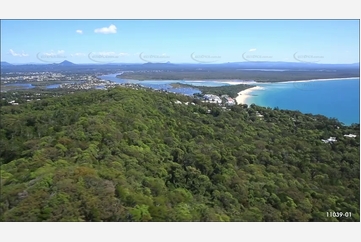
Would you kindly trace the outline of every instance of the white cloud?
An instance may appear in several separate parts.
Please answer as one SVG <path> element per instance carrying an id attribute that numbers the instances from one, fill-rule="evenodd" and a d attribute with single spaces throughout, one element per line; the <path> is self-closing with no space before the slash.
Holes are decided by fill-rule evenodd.
<path id="1" fill-rule="evenodd" d="M 117 28 L 116 26 L 112 24 L 113 25 L 111 25 L 108 27 L 99 28 L 94 30 L 95 33 L 110 34 L 118 33 L 117 32 Z"/>
<path id="2" fill-rule="evenodd" d="M 87 54 L 81 53 L 75 53 L 70 55 L 73 57 L 85 56 Z"/>
<path id="3" fill-rule="evenodd" d="M 58 56 L 63 54 L 66 52 L 63 50 L 59 50 L 56 52 L 55 53 L 52 49 L 50 52 L 41 53 L 45 56 Z"/>
<path id="4" fill-rule="evenodd" d="M 9 51 L 12 56 L 17 57 L 25 57 L 30 56 L 28 54 L 24 53 L 24 51 L 21 53 L 16 53 L 14 50 L 10 49 Z"/>
<path id="5" fill-rule="evenodd" d="M 258 50 L 254 48 L 253 48 L 248 51 L 251 52 Z"/>
<path id="6" fill-rule="evenodd" d="M 76 33 L 81 34 L 83 34 L 83 31 L 81 30 L 76 30 Z"/>

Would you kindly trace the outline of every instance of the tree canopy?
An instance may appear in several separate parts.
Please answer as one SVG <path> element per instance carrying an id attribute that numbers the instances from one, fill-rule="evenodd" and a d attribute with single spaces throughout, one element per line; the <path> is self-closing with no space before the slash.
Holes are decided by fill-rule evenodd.
<path id="1" fill-rule="evenodd" d="M 360 191 L 360 159 L 359 124 L 345 126 L 337 120 L 318 115 L 303 114 L 297 111 L 264 108 L 254 105 L 238 105 L 225 110 L 213 104 L 199 103 L 187 106 L 183 103 L 195 101 L 190 97 L 168 93 L 160 93 L 148 90 L 135 90 L 121 87 L 104 91 L 98 90 L 80 92 L 55 98 L 50 97 L 16 106 L 1 106 L 0 147 L 1 176 L 0 221 L 234 221 L 359 221 Z M 326 214 L 333 211 L 353 214 L 348 217 L 330 217 Z M 320 140 L 331 136 L 337 138 L 337 142 L 324 143 Z M 344 137 L 348 133 L 357 134 L 356 138 Z M 177 99 L 183 104 L 176 104 Z"/>

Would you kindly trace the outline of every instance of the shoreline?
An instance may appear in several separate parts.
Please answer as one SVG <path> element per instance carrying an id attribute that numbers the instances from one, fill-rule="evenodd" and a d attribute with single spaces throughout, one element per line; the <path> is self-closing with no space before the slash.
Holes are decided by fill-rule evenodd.
<path id="1" fill-rule="evenodd" d="M 356 79 L 360 79 L 360 77 L 349 77 L 345 78 L 336 78 L 320 79 L 314 79 L 304 80 L 294 81 L 290 81 L 274 82 L 266 82 L 269 83 L 287 83 L 304 82 L 309 82 L 326 81 L 343 80 Z"/>
<path id="2" fill-rule="evenodd" d="M 341 80 L 356 79 L 360 79 L 360 77 L 344 77 L 340 78 L 322 78 L 316 79 L 296 80 L 291 80 L 276 82 L 266 82 L 250 80 L 232 79 L 195 79 L 197 80 L 191 79 L 166 79 L 168 80 L 151 79 L 137 80 L 138 81 L 183 81 L 200 82 L 198 83 L 207 82 L 214 82 L 223 83 L 231 85 L 244 84 L 248 85 L 257 84 L 267 84 L 280 83 L 284 84 L 284 83 L 305 82 L 309 82 L 326 81 Z M 120 78 L 123 73 L 115 73 L 117 74 L 112 74 L 117 78 L 127 80 L 135 80 L 137 79 Z"/>
<path id="3" fill-rule="evenodd" d="M 237 95 L 236 100 L 237 104 L 247 104 L 247 99 L 253 96 L 251 95 L 250 95 L 253 91 L 258 90 L 263 90 L 266 88 L 259 86 L 254 86 L 256 87 L 249 88 L 238 93 L 238 97 Z"/>

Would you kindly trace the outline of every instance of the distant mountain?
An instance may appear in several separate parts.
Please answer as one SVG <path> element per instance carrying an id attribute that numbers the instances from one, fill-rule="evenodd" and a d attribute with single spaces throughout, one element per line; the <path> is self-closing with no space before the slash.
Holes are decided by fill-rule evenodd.
<path id="1" fill-rule="evenodd" d="M 13 65 L 7 62 L 1 61 L 1 66 L 11 66 Z"/>
<path id="2" fill-rule="evenodd" d="M 151 62 L 147 62 L 149 63 L 140 64 L 128 65 L 128 67 L 134 66 L 132 67 L 139 69 L 137 68 L 154 69 L 154 68 L 156 69 L 167 68 L 165 69 L 174 68 L 178 68 L 182 65 L 175 64 L 168 62 L 163 62 L 165 63 L 159 62 L 161 63 Z"/>
<path id="3" fill-rule="evenodd" d="M 72 66 L 77 65 L 69 61 L 66 60 L 56 65 L 67 66 Z"/>

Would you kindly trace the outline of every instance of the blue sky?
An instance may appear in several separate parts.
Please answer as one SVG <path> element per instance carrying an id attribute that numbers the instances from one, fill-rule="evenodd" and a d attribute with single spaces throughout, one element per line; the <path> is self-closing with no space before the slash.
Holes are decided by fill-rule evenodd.
<path id="1" fill-rule="evenodd" d="M 188 63 L 214 63 L 256 61 L 277 61 L 331 63 L 359 63 L 359 20 L 353 20 L 1 20 L 1 60 L 11 63 L 57 63 L 66 60 L 76 63 L 134 63 L 157 62 Z"/>

